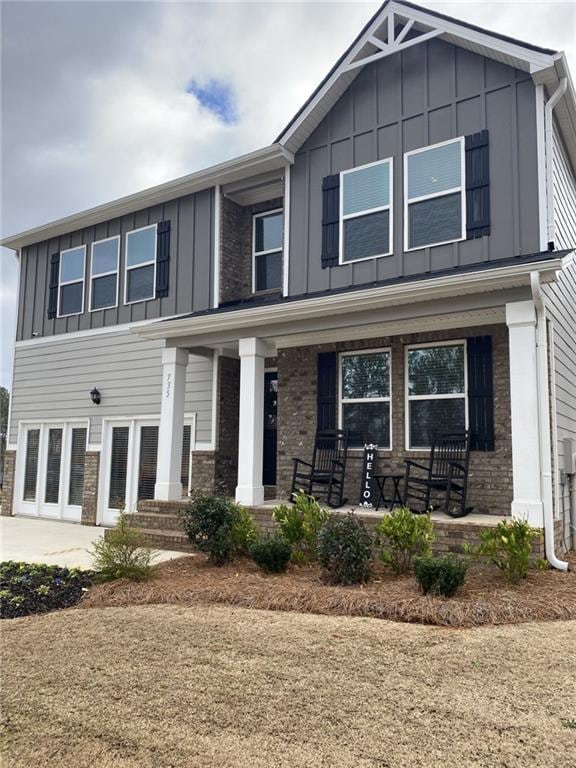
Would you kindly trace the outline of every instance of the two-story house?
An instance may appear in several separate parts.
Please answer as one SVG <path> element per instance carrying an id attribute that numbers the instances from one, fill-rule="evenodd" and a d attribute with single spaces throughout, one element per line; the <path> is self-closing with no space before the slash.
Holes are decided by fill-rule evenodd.
<path id="1" fill-rule="evenodd" d="M 425 456 L 435 431 L 471 430 L 469 501 L 476 512 L 525 518 L 545 530 L 547 559 L 558 568 L 562 551 L 574 545 L 576 422 L 576 161 L 576 97 L 563 54 L 506 37 L 408 3 L 386 1 L 273 144 L 258 151 L 5 239 L 3 244 L 18 251 L 20 266 L 18 322 L 2 513 L 112 525 L 123 506 L 132 511 L 140 500 L 179 501 L 191 488 L 233 495 L 251 508 L 289 492 L 292 456 L 309 457 L 317 428 L 346 427 L 350 436 L 346 496 L 358 498 L 364 442 L 377 443 L 381 465 L 401 467 L 405 457 Z"/>

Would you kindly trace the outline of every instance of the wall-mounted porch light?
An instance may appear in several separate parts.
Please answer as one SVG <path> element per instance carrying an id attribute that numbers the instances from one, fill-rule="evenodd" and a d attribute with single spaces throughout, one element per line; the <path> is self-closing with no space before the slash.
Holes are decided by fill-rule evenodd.
<path id="1" fill-rule="evenodd" d="M 92 403 L 96 405 L 100 404 L 101 400 L 101 394 L 99 390 L 95 387 L 90 391 L 90 396 Z"/>

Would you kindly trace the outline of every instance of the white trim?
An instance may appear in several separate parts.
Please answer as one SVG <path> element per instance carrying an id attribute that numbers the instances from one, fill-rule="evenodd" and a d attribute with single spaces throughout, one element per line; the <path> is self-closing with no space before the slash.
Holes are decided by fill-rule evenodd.
<path id="1" fill-rule="evenodd" d="M 404 153 L 403 162 L 404 177 L 403 182 L 403 211 L 404 251 L 409 252 L 456 242 L 460 242 L 466 239 L 466 207 L 465 136 L 456 138 L 419 148 Z M 409 199 L 408 188 L 409 181 L 408 170 L 408 157 L 444 146 L 459 142 L 461 146 L 460 160 L 461 164 L 461 182 L 460 186 L 437 192 Z M 409 246 L 409 206 L 416 203 L 431 199 L 453 195 L 460 192 L 461 204 L 461 234 L 459 238 L 424 244 L 412 247 Z"/>
<path id="2" fill-rule="evenodd" d="M 392 255 L 393 249 L 393 157 L 389 157 L 384 159 L 369 163 L 339 172 L 339 264 L 344 265 Z M 373 213 L 389 210 L 389 248 L 386 253 L 376 254 L 370 256 L 354 259 L 344 260 L 344 222 L 348 220 L 359 218 Z M 388 164 L 389 170 L 389 185 L 388 194 L 389 204 L 349 214 L 344 214 L 344 177 L 348 175 L 365 169 L 370 167 Z"/>
<path id="3" fill-rule="evenodd" d="M 57 297 L 57 318 L 62 318 L 81 315 L 84 311 L 85 299 L 86 265 L 86 259 L 87 249 L 85 244 L 61 250 L 59 256 L 58 288 Z M 83 250 L 83 270 L 82 279 L 75 279 L 62 282 L 61 278 L 62 262 L 62 258 L 63 254 L 78 250 Z M 63 286 L 74 285 L 82 282 L 82 296 L 81 311 L 71 313 L 61 314 L 60 310 L 61 296 L 61 289 Z"/>
<path id="4" fill-rule="evenodd" d="M 377 446 L 384 451 L 389 451 L 393 450 L 392 388 L 392 366 L 393 364 L 391 347 L 380 347 L 378 348 L 365 348 L 350 350 L 338 353 L 338 366 L 337 387 L 338 409 L 338 428 L 343 429 L 343 407 L 344 403 L 362 403 L 385 402 L 389 404 L 389 446 Z M 342 361 L 344 357 L 369 355 L 383 352 L 387 352 L 389 360 L 389 378 L 388 385 L 389 395 L 369 398 L 344 398 L 343 393 L 342 378 L 343 374 Z M 364 450 L 359 446 L 350 446 L 349 450 L 353 451 L 358 450 Z"/>
<path id="5" fill-rule="evenodd" d="M 410 401 L 435 400 L 447 400 L 464 399 L 465 428 L 468 429 L 469 425 L 468 390 L 468 371 L 467 348 L 467 339 L 460 338 L 434 342 L 424 342 L 406 345 L 404 351 L 404 395 L 405 417 L 405 451 L 430 451 L 431 446 L 412 446 L 410 440 L 410 410 L 409 405 Z M 408 360 L 410 351 L 415 349 L 443 347 L 441 346 L 462 346 L 464 351 L 463 359 L 464 375 L 464 393 L 454 393 L 430 395 L 409 395 L 409 375 Z"/>
<path id="6" fill-rule="evenodd" d="M 158 223 L 144 226 L 125 233 L 125 247 L 124 270 L 124 305 L 129 305 L 146 301 L 153 300 L 156 298 L 157 251 L 157 233 Z M 128 264 L 128 240 L 129 236 L 141 231 L 153 228 L 155 233 L 154 240 L 154 254 L 153 259 L 130 266 Z M 128 286 L 128 272 L 140 268 L 151 265 L 154 267 L 154 273 L 152 289 L 152 295 L 144 298 L 130 301 L 127 300 Z"/>
<path id="7" fill-rule="evenodd" d="M 218 425 L 218 385 L 219 363 L 220 353 L 215 349 L 213 356 L 212 374 L 211 421 L 211 438 L 209 442 L 201 443 L 202 448 L 198 448 L 198 450 L 216 450 L 219 443 L 219 437 L 217 429 Z"/>
<path id="8" fill-rule="evenodd" d="M 7 423 L 6 446 L 6 450 L 17 450 L 11 447 L 12 413 L 14 375 L 18 329 L 19 313 L 21 276 L 22 266 L 22 261 L 20 251 L 17 254 L 18 265 L 16 291 L 17 302 L 13 336 L 12 341 L 11 364 L 10 369 L 9 392 L 8 419 Z"/>
<path id="9" fill-rule="evenodd" d="M 220 301 L 220 262 L 221 256 L 220 252 L 221 248 L 221 189 L 220 184 L 216 184 L 214 188 L 214 256 L 213 254 L 214 266 L 213 293 L 212 306 L 218 308 Z"/>
<path id="10" fill-rule="evenodd" d="M 278 288 L 282 288 L 282 284 L 271 288 L 257 290 L 256 281 L 256 257 L 271 255 L 278 253 L 283 254 L 284 250 L 284 238 L 285 216 L 284 207 L 268 210 L 258 213 L 252 215 L 252 294 L 261 293 Z M 282 243 L 280 247 L 256 252 L 256 220 L 269 217 L 280 213 L 282 214 Z"/>
<path id="11" fill-rule="evenodd" d="M 290 199 L 291 191 L 291 166 L 286 163 L 284 177 L 284 225 L 283 230 L 284 238 L 283 261 L 283 277 L 282 288 L 283 296 L 289 296 L 289 290 L 290 238 L 290 207 L 291 203 Z"/>
<path id="12" fill-rule="evenodd" d="M 118 306 L 119 292 L 119 268 L 120 246 L 121 235 L 115 235 L 113 236 L 98 240 L 91 243 L 90 262 L 89 289 L 89 312 L 103 311 L 107 309 L 113 309 Z M 116 277 L 116 296 L 114 304 L 104 307 L 92 308 L 93 287 L 93 280 L 98 278 L 112 275 L 113 273 Z M 94 253 L 94 246 L 98 245 L 102 243 L 111 241 L 112 240 L 117 240 L 116 265 L 116 269 L 94 275 L 93 271 Z"/>

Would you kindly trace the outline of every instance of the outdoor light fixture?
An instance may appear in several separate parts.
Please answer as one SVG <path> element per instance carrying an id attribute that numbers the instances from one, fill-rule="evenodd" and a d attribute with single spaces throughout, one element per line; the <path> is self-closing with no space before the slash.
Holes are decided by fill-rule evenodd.
<path id="1" fill-rule="evenodd" d="M 101 400 L 101 394 L 99 390 L 95 387 L 94 387 L 90 393 L 91 401 L 92 399 L 93 404 L 97 405 L 100 404 Z"/>

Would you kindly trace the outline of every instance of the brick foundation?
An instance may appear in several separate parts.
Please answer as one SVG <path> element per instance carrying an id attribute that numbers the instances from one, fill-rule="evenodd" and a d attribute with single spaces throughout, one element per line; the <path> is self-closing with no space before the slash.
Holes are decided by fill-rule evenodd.
<path id="1" fill-rule="evenodd" d="M 94 451 L 89 451 L 85 454 L 84 477 L 83 496 L 81 520 L 81 525 L 96 525 L 97 519 L 97 510 L 100 460 L 100 452 Z"/>
<path id="2" fill-rule="evenodd" d="M 13 501 L 16 457 L 16 451 L 12 450 L 6 450 L 4 457 L 3 477 L 3 481 L 1 501 L 1 516 L 11 516 L 13 513 Z"/>
<path id="3" fill-rule="evenodd" d="M 380 451 L 378 462 L 379 470 L 393 470 L 401 474 L 404 470 L 403 458 L 426 458 L 428 454 L 405 450 L 404 351 L 407 344 L 441 341 L 479 335 L 491 335 L 493 343 L 495 452 L 471 452 L 468 500 L 476 512 L 509 515 L 512 498 L 512 470 L 508 339 L 506 326 L 501 325 L 432 332 L 280 350 L 278 356 L 278 495 L 283 497 L 288 492 L 291 480 L 292 457 L 311 458 L 316 427 L 316 378 L 317 356 L 319 352 L 391 347 L 392 405 L 392 451 Z M 345 492 L 351 504 L 358 500 L 362 467 L 362 451 L 349 451 Z"/>

